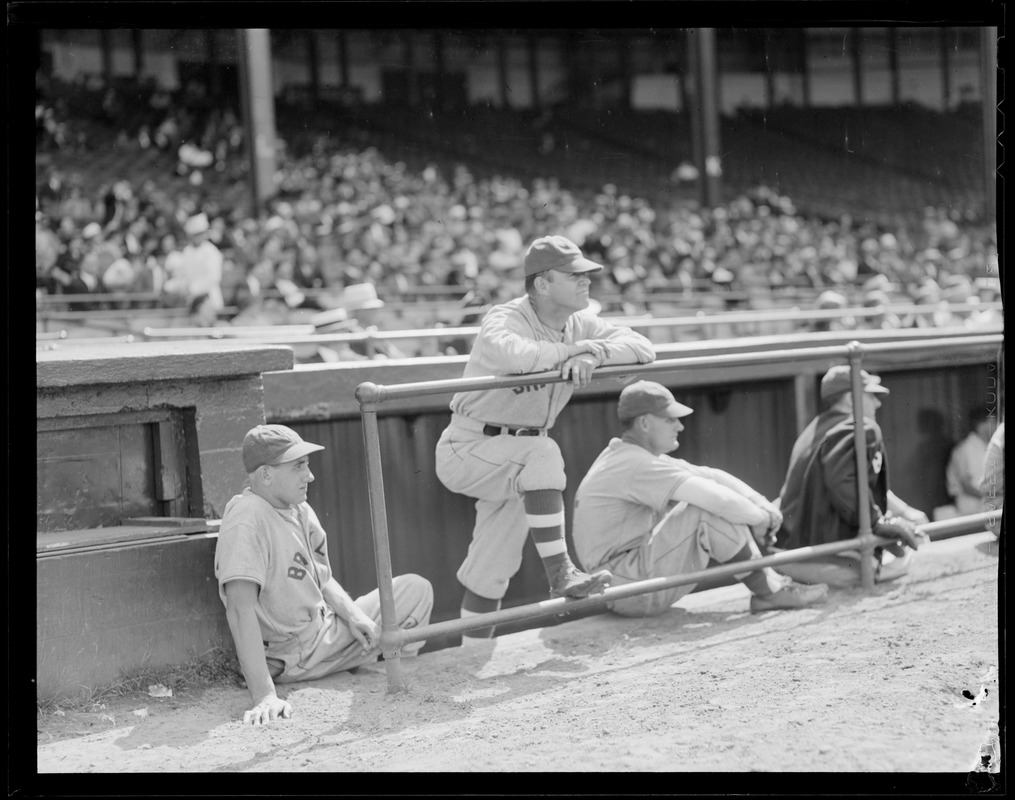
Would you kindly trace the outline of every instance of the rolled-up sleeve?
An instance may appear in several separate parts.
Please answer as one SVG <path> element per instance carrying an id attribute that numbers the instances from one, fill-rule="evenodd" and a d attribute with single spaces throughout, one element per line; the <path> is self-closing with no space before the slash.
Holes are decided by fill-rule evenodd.
<path id="1" fill-rule="evenodd" d="M 654 346 L 648 338 L 627 327 L 617 325 L 593 315 L 581 315 L 575 330 L 576 339 L 589 339 L 606 340 L 608 344 L 608 353 L 602 365 L 616 365 L 636 363 L 652 363 L 656 357 Z"/>

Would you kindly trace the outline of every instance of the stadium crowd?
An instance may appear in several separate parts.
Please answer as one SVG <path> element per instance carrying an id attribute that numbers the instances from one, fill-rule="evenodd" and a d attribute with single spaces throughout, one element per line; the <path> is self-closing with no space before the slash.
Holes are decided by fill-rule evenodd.
<path id="1" fill-rule="evenodd" d="M 589 196 L 570 191 L 553 178 L 477 177 L 462 163 L 449 172 L 432 163 L 418 170 L 385 157 L 378 149 L 311 135 L 299 155 L 280 144 L 276 176 L 277 194 L 259 214 L 225 200 L 209 184 L 243 180 L 242 132 L 232 111 L 207 107 L 197 84 L 176 98 L 152 88 L 143 109 L 121 125 L 111 147 L 124 152 L 156 148 L 176 155 L 173 171 L 185 181 L 183 190 L 145 174 L 122 175 L 89 193 L 79 174 L 50 166 L 37 189 L 36 270 L 40 293 L 144 292 L 158 294 L 162 305 L 187 305 L 199 294 L 181 275 L 182 256 L 197 220 L 207 221 L 203 237 L 221 253 L 221 275 L 212 279 L 224 305 L 245 312 L 264 303 L 266 289 L 278 288 L 292 307 L 329 308 L 311 289 L 339 291 L 350 284 L 372 283 L 381 296 L 400 296 L 414 287 L 449 286 L 470 290 L 487 303 L 520 293 L 519 266 L 526 243 L 551 231 L 569 236 L 591 258 L 607 265 L 593 296 L 621 295 L 626 310 L 642 310 L 645 293 L 709 288 L 758 296 L 788 287 L 815 291 L 821 308 L 858 304 L 969 302 L 998 299 L 995 289 L 978 290 L 975 279 L 987 275 L 988 258 L 997 249 L 988 230 L 928 206 L 918 224 L 892 226 L 848 217 L 821 219 L 798 212 L 789 198 L 761 185 L 711 210 L 683 201 L 660 206 L 607 185 Z M 85 151 L 102 146 L 76 134 L 66 106 L 59 102 L 37 108 L 39 152 L 70 147 Z M 116 119 L 119 97 L 112 88 L 92 87 L 101 102 L 97 112 Z M 921 323 L 887 316 L 855 320 L 856 326 L 890 327 Z"/>

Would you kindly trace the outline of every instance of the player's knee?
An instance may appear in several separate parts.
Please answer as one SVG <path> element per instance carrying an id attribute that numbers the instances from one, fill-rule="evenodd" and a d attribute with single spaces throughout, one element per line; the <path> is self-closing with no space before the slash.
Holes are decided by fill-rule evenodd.
<path id="1" fill-rule="evenodd" d="M 399 576 L 399 582 L 404 586 L 405 592 L 415 598 L 419 603 L 432 604 L 434 595 L 432 584 L 429 580 L 415 573 L 408 573 Z"/>
<path id="2" fill-rule="evenodd" d="M 526 460 L 525 465 L 519 473 L 518 478 L 518 486 L 521 491 L 530 491 L 544 489 L 563 491 L 566 485 L 565 466 L 563 458 L 557 445 L 553 440 L 545 438 L 532 439 L 533 447 Z"/>

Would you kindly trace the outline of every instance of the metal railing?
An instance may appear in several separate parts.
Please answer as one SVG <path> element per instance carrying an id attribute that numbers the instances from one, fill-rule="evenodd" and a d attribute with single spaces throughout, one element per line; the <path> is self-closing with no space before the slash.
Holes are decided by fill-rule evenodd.
<path id="1" fill-rule="evenodd" d="M 389 692 L 402 690 L 400 652 L 403 645 L 508 622 L 530 620 L 605 604 L 606 602 L 671 587 L 697 583 L 710 578 L 722 578 L 744 573 L 744 562 L 713 567 L 693 573 L 646 580 L 606 589 L 604 593 L 580 599 L 557 598 L 404 630 L 397 626 L 392 583 L 393 579 L 377 414 L 380 406 L 387 401 L 432 395 L 563 382 L 558 371 L 514 376 L 494 376 L 415 382 L 396 385 L 381 385 L 370 382 L 360 383 L 355 392 L 360 409 L 366 453 L 368 492 L 382 623 L 381 643 Z M 863 345 L 855 341 L 845 345 L 761 353 L 727 354 L 662 360 L 651 363 L 604 367 L 594 371 L 593 380 L 699 369 L 781 363 L 827 356 L 830 360 L 846 359 L 850 366 L 860 517 L 857 536 L 848 540 L 795 549 L 752 560 L 752 568 L 776 566 L 857 549 L 861 554 L 861 584 L 866 591 L 874 587 L 873 548 L 884 541 L 873 535 L 869 511 L 865 438 L 863 416 L 861 365 L 864 355 L 983 345 L 985 354 L 994 354 L 1003 342 L 1003 335 L 983 335 L 949 339 Z M 933 536 L 934 531 L 953 529 L 962 519 L 924 525 L 923 531 Z"/>
<path id="2" fill-rule="evenodd" d="M 436 340 L 470 338 L 478 334 L 479 326 L 436 327 L 404 330 L 371 330 L 356 332 L 316 333 L 312 325 L 289 325 L 234 327 L 224 326 L 206 328 L 184 327 L 145 327 L 135 338 L 166 340 L 243 338 L 253 344 L 320 345 L 363 343 L 368 356 L 375 356 L 378 343 L 411 340 Z M 922 305 L 889 306 L 803 311 L 796 307 L 761 311 L 705 313 L 701 311 L 683 316 L 661 317 L 622 317 L 624 326 L 634 329 L 678 328 L 707 329 L 718 326 L 763 324 L 768 323 L 791 324 L 873 317 L 889 312 L 915 316 L 933 314 L 937 307 Z M 1002 309 L 1001 303 L 951 305 L 948 310 L 958 314 Z"/>

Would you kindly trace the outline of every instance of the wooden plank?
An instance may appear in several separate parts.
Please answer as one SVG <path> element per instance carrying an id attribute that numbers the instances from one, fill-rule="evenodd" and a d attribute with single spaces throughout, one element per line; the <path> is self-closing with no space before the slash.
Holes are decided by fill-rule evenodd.
<path id="1" fill-rule="evenodd" d="M 192 534 L 209 532 L 209 525 L 203 521 L 198 521 L 183 525 L 125 525 L 42 533 L 37 535 L 37 553 L 48 553 L 70 549 L 102 545 L 132 543 L 163 538 L 167 536 L 178 537 Z"/>

